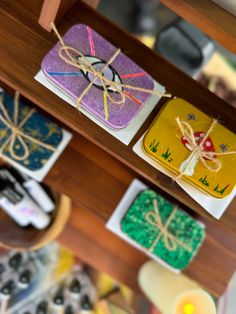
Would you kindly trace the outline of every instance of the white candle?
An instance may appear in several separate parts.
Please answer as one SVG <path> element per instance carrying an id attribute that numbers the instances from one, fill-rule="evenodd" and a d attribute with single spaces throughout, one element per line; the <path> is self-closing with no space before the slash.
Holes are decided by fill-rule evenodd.
<path id="1" fill-rule="evenodd" d="M 177 274 L 171 271 L 157 263 L 152 261 L 145 264 L 141 269 L 139 275 L 139 282 L 140 286 L 144 292 L 156 307 L 160 310 L 162 314 L 204 314 L 215 314 L 213 305 L 212 300 L 208 294 L 204 292 L 200 286 L 195 282 L 182 274 Z M 210 305 L 212 310 L 208 312 L 197 312 L 192 310 L 195 303 L 191 301 L 197 300 L 198 293 L 199 291 L 199 299 L 204 297 L 204 302 L 208 302 Z M 183 305 L 186 311 L 178 312 L 173 312 L 174 305 L 176 307 L 181 300 L 185 300 L 185 303 Z M 180 298 L 186 293 L 189 298 L 185 299 Z M 192 293 L 192 298 L 194 295 L 196 299 L 190 298 L 190 292 Z M 205 293 L 207 296 L 206 298 Z"/>

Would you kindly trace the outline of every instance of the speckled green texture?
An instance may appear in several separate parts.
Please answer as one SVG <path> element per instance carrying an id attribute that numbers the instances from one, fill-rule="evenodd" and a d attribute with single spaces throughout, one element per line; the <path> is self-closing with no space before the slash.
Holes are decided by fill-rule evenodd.
<path id="1" fill-rule="evenodd" d="M 180 270 L 185 269 L 196 254 L 205 237 L 205 228 L 184 211 L 178 208 L 169 224 L 168 229 L 169 233 L 173 234 L 176 238 L 189 247 L 191 251 L 187 250 L 184 247 L 177 243 L 177 248 L 173 251 L 169 251 L 164 242 L 163 237 L 161 237 L 159 241 L 153 249 L 152 253 L 174 268 Z M 146 249 L 150 248 L 158 235 L 159 235 L 160 231 L 157 227 L 150 224 L 145 218 L 146 213 L 153 210 L 153 200 L 157 198 L 160 216 L 163 224 L 165 224 L 168 218 L 174 210 L 175 206 L 164 198 L 156 193 L 155 191 L 149 189 L 141 192 L 137 197 L 121 221 L 121 230 L 130 238 Z"/>

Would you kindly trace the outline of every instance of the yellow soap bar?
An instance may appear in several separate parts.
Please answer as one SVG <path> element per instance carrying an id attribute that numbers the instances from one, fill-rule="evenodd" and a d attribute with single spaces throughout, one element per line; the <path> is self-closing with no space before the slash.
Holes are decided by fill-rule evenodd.
<path id="1" fill-rule="evenodd" d="M 175 118 L 179 117 L 181 122 L 187 122 L 193 130 L 195 139 L 198 143 L 206 134 L 213 122 L 212 118 L 207 115 L 183 99 L 176 98 L 167 102 L 156 118 L 153 122 L 146 134 L 143 141 L 143 149 L 149 156 L 173 172 L 177 175 L 181 172 L 181 167 L 191 154 L 191 148 L 188 141 L 183 137 Z M 219 171 L 215 172 L 207 168 L 200 159 L 196 160 L 195 166 L 192 174 L 182 176 L 182 178 L 212 196 L 217 198 L 221 198 L 225 197 L 231 193 L 236 183 L 236 154 L 221 155 L 218 156 L 213 153 L 222 153 L 236 151 L 236 135 L 217 122 L 216 124 L 204 142 L 204 150 L 211 152 L 221 167 Z M 216 167 L 212 160 L 204 158 L 205 163 L 210 167 Z"/>

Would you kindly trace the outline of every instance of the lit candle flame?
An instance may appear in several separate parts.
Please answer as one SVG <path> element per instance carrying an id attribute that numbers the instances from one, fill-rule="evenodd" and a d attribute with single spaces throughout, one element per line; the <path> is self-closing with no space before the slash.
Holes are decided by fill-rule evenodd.
<path id="1" fill-rule="evenodd" d="M 194 309 L 195 311 L 194 305 L 191 303 L 186 303 L 183 308 L 184 312 L 183 314 L 194 314 Z"/>

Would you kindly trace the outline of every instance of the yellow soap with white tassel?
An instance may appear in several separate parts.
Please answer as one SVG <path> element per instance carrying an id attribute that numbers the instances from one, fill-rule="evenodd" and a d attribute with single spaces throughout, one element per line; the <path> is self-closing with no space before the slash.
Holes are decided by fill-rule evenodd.
<path id="1" fill-rule="evenodd" d="M 177 178 L 181 178 L 210 195 L 216 198 L 222 198 L 228 196 L 234 189 L 236 182 L 236 135 L 221 125 L 218 121 L 207 115 L 185 100 L 178 97 L 167 102 L 151 125 L 144 137 L 143 142 L 143 151 L 150 157 L 172 172 Z"/>

